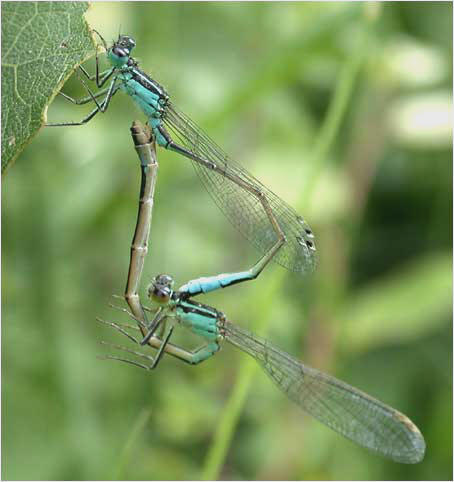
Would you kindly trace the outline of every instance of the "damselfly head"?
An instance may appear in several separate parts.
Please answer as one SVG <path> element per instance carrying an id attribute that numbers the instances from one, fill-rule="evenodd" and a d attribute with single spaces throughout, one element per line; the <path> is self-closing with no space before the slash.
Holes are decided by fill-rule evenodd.
<path id="1" fill-rule="evenodd" d="M 130 57 L 132 51 L 136 44 L 134 39 L 131 37 L 123 35 L 120 35 L 117 41 L 113 43 L 112 47 L 108 50 L 108 56 L 110 60 L 115 67 L 121 67 L 125 65 L 128 61 Z"/>
<path id="2" fill-rule="evenodd" d="M 119 57 L 129 56 L 132 50 L 136 44 L 135 40 L 131 37 L 122 35 L 120 35 L 117 41 L 113 44 L 112 48 L 112 52 Z"/>
<path id="3" fill-rule="evenodd" d="M 154 277 L 152 281 L 148 287 L 148 296 L 155 302 L 161 304 L 167 304 L 170 300 L 172 296 L 173 292 L 173 288 L 174 282 L 173 278 L 169 275 L 165 274 L 161 274 Z"/>

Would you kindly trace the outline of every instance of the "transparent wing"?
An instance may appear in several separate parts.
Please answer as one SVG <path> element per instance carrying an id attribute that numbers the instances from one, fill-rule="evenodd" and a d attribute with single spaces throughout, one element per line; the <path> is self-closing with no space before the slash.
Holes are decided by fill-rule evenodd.
<path id="1" fill-rule="evenodd" d="M 169 103 L 166 107 L 164 122 L 175 142 L 180 144 L 197 156 L 203 159 L 212 161 L 226 172 L 259 189 L 264 193 L 282 230 L 288 240 L 277 253 L 274 260 L 283 266 L 295 272 L 304 272 L 311 271 L 315 268 L 316 262 L 314 237 L 312 231 L 306 222 L 287 204 L 262 184 L 250 174 L 238 163 L 229 158 L 192 120 Z M 217 205 L 235 227 L 259 250 L 263 253 L 267 252 L 277 241 L 277 237 L 261 204 L 255 196 L 218 172 L 207 169 L 193 160 L 193 165 L 202 182 Z"/>
<path id="2" fill-rule="evenodd" d="M 358 444 L 401 463 L 416 463 L 422 460 L 425 450 L 425 441 L 419 430 L 406 416 L 359 390 L 333 377 L 306 366 L 267 341 L 259 338 L 246 330 L 226 321 L 223 330 L 228 341 L 256 359 L 277 386 L 294 402 L 307 412 L 329 427 Z"/>

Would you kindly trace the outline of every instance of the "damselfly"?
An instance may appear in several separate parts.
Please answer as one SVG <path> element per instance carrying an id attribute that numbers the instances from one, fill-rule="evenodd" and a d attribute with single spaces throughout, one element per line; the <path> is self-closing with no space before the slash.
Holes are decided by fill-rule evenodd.
<path id="1" fill-rule="evenodd" d="M 133 138 L 141 163 L 142 179 L 137 224 L 131 248 L 131 259 L 125 296 L 132 312 L 126 312 L 136 321 L 138 326 L 127 325 L 126 329 L 118 324 L 98 319 L 118 330 L 140 346 L 146 344 L 158 350 L 155 357 L 118 345 L 113 346 L 144 359 L 144 363 L 134 360 L 111 355 L 106 358 L 123 361 L 147 369 L 155 368 L 165 352 L 192 365 L 200 363 L 218 352 L 224 339 L 255 358 L 275 383 L 288 397 L 302 408 L 328 426 L 357 443 L 396 461 L 406 463 L 416 463 L 423 459 L 425 448 L 425 442 L 417 427 L 403 414 L 362 392 L 330 376 L 308 367 L 270 343 L 235 325 L 227 320 L 224 314 L 212 307 L 195 302 L 192 297 L 250 279 L 250 272 L 230 273 L 190 280 L 177 291 L 173 291 L 173 279 L 167 275 L 156 276 L 147 291 L 152 301 L 153 319 L 149 325 L 137 292 L 146 253 L 157 164 L 154 159 L 154 150 L 147 133 L 136 122 L 132 129 Z M 206 344 L 197 350 L 190 351 L 169 342 L 175 327 L 181 325 L 205 339 Z M 144 337 L 139 340 L 126 330 L 139 330 Z"/>
<path id="2" fill-rule="evenodd" d="M 314 236 L 312 231 L 304 219 L 287 204 L 250 174 L 246 169 L 226 155 L 219 146 L 188 117 L 173 104 L 164 88 L 139 68 L 138 62 L 130 55 L 136 43 L 130 36 L 120 35 L 109 49 L 103 38 L 96 32 L 104 44 L 111 67 L 104 72 L 100 72 L 98 54 L 96 54 L 96 73 L 91 77 L 83 66 L 78 67 L 87 79 L 96 81 L 96 85 L 102 89 L 94 95 L 81 78 L 90 96 L 80 99 L 74 99 L 65 94 L 60 93 L 67 99 L 76 104 L 96 103 L 95 108 L 79 122 L 71 122 L 47 124 L 49 126 L 71 126 L 82 125 L 90 121 L 97 113 L 106 111 L 113 96 L 120 90 L 129 95 L 145 114 L 158 145 L 189 158 L 203 183 L 215 202 L 230 221 L 264 256 L 254 268 L 256 277 L 272 258 L 283 266 L 293 271 L 302 273 L 314 269 L 316 262 Z M 101 101 L 96 100 L 105 94 Z M 109 85 L 103 88 L 109 80 Z"/>
<path id="3" fill-rule="evenodd" d="M 198 294 L 221 287 L 224 275 L 193 280 L 174 291 L 172 276 L 161 274 L 154 278 L 148 289 L 155 315 L 153 323 L 159 335 L 148 337 L 147 343 L 158 351 L 155 357 L 118 345 L 106 344 L 142 358 L 143 362 L 112 355 L 105 357 L 123 361 L 148 370 L 156 367 L 165 351 L 183 361 L 193 365 L 199 364 L 218 352 L 224 340 L 235 346 L 255 359 L 287 397 L 324 424 L 360 445 L 401 463 L 416 463 L 422 460 L 425 450 L 425 441 L 419 430 L 406 416 L 363 392 L 333 377 L 305 365 L 269 342 L 228 321 L 223 313 L 210 306 L 196 302 L 192 298 Z M 206 344 L 193 352 L 169 343 L 175 327 L 181 325 L 203 338 Z M 99 319 L 98 320 L 115 328 L 137 344 L 144 344 L 128 332 L 128 328 L 146 332 L 148 327 L 143 326 L 135 316 L 140 326 L 121 325 Z"/>

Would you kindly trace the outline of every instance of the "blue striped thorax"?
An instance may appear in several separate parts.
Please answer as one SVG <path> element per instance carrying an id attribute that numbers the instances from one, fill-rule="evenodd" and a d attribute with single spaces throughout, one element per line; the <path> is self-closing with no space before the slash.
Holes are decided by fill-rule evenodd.
<path id="1" fill-rule="evenodd" d="M 195 334 L 203 337 L 208 340 L 213 341 L 217 341 L 220 335 L 218 326 L 218 322 L 225 319 L 224 315 L 213 307 L 192 300 L 188 292 L 173 290 L 174 279 L 169 275 L 165 274 L 160 274 L 154 278 L 148 288 L 148 295 L 152 302 L 166 310 L 166 315 L 170 317 L 174 316 L 181 325 L 186 327 Z"/>
<path id="2" fill-rule="evenodd" d="M 150 102 L 149 96 L 146 91 L 156 96 L 155 101 L 159 102 L 160 105 L 164 106 L 168 100 L 169 96 L 163 87 L 139 69 L 137 61 L 131 57 L 131 51 L 135 48 L 136 44 L 133 38 L 125 35 L 120 35 L 118 39 L 107 52 L 107 56 L 112 66 L 122 72 L 121 76 L 124 82 L 129 83 L 133 82 L 131 86 L 133 92 L 143 98 L 146 102 Z"/>

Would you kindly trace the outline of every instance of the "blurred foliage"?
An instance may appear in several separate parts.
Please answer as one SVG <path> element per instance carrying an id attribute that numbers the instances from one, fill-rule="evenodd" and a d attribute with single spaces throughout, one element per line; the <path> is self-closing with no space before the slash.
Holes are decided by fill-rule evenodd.
<path id="1" fill-rule="evenodd" d="M 415 466 L 400 465 L 368 453 L 301 413 L 261 373 L 253 377 L 219 476 L 224 479 L 452 479 L 452 106 L 452 6 L 448 3 L 131 3 L 94 3 L 87 15 L 90 25 L 112 40 L 120 30 L 134 35 L 142 67 L 167 87 L 174 100 L 228 152 L 306 217 L 317 237 L 319 265 L 316 275 L 303 279 L 274 265 L 255 282 L 202 297 L 240 324 L 265 331 L 274 342 L 308 364 L 335 375 L 404 412 L 419 426 L 427 441 L 425 461 Z M 230 347 L 195 369 L 166 357 L 154 373 L 97 360 L 100 339 L 126 342 L 94 321 L 96 316 L 126 322 L 124 315 L 108 306 L 111 293 L 121 294 L 125 284 L 139 188 L 139 168 L 129 133 L 131 121 L 142 116 L 125 96 L 116 96 L 107 114 L 82 127 L 42 130 L 3 182 L 2 203 L 2 376 L 2 477 L 6 479 L 199 479 L 245 356 Z M 213 205 L 186 159 L 159 150 L 160 164 L 150 246 L 142 290 L 155 272 L 173 273 L 179 283 L 195 277 L 249 267 L 258 256 Z M 89 110 L 57 99 L 48 110 L 49 121 L 78 120 Z M 84 95 L 76 78 L 63 87 L 70 96 Z M 351 59 L 358 53 L 359 39 L 367 47 L 356 68 Z M 373 28 L 363 29 L 364 18 L 373 18 Z"/>
<path id="2" fill-rule="evenodd" d="M 72 72 L 75 65 L 84 61 L 93 50 L 93 45 L 83 14 L 88 8 L 88 2 L 3 2 L 2 13 L 2 175 L 36 133 L 43 122 L 44 112 L 51 99 L 56 95 Z"/>

